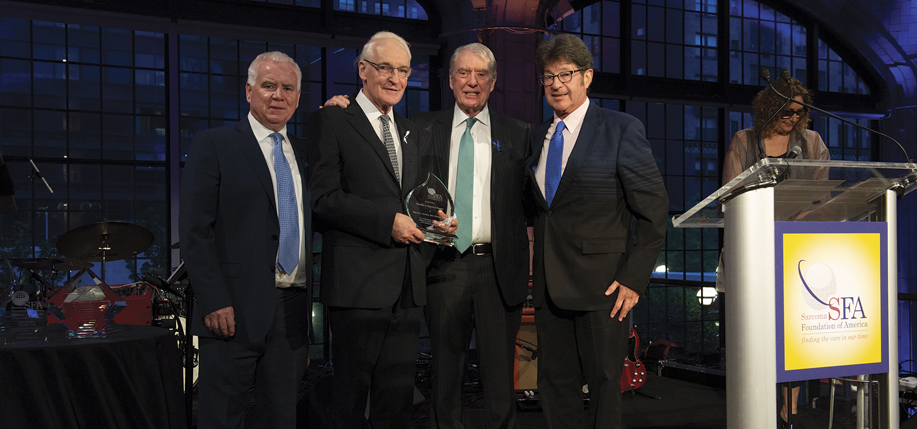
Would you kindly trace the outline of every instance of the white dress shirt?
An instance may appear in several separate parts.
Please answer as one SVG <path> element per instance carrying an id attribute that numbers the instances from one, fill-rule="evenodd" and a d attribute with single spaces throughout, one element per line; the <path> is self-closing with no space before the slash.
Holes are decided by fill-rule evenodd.
<path id="1" fill-rule="evenodd" d="M 490 194 L 491 184 L 492 151 L 491 124 L 488 106 L 486 104 L 482 111 L 475 116 L 476 120 L 470 131 L 474 144 L 474 157 L 473 196 L 472 243 L 478 244 L 491 242 L 491 198 Z M 454 198 L 455 191 L 460 140 L 466 128 L 467 115 L 455 104 L 452 125 L 451 141 L 449 157 L 449 172 L 448 185 L 450 192 Z M 467 220 L 458 219 L 459 223 Z"/>
<path id="2" fill-rule="evenodd" d="M 564 140 L 561 173 L 562 178 L 569 157 L 572 152 L 579 134 L 582 128 L 583 122 L 591 100 L 587 99 L 584 103 L 568 115 L 563 120 L 565 127 L 562 133 Z M 543 196 L 545 191 L 545 167 L 547 160 L 551 137 L 552 137 L 556 128 L 557 124 L 560 120 L 556 114 L 553 115 L 553 123 L 549 128 L 544 138 L 543 146 L 538 163 L 536 167 L 536 182 Z"/>
<path id="3" fill-rule="evenodd" d="M 361 89 L 356 97 L 356 101 L 366 115 L 369 121 L 384 147 L 384 140 L 381 120 L 378 118 L 384 114 L 364 95 Z M 388 114 L 390 126 L 389 126 L 392 137 L 394 141 L 395 152 L 399 167 L 398 172 L 400 176 L 403 163 L 401 142 L 395 122 L 393 114 L 394 109 L 390 109 Z M 401 177 L 398 178 L 400 184 Z"/>
<path id="4" fill-rule="evenodd" d="M 278 132 L 283 136 L 282 146 L 284 155 L 291 169 L 296 197 L 301 249 L 303 249 L 306 235 L 303 213 L 304 207 L 303 203 L 302 182 L 299 167 L 285 127 Z M 248 119 L 255 137 L 267 164 L 272 179 L 275 201 L 277 201 L 277 186 L 276 173 L 274 167 L 274 140 L 269 136 L 275 132 L 267 128 L 255 119 L 249 111 Z M 312 267 L 305 267 L 305 253 L 300 250 L 299 263 L 292 273 L 287 274 L 278 269 L 275 272 L 275 283 L 277 287 L 283 288 L 293 286 L 305 286 L 307 277 L 306 272 Z"/>

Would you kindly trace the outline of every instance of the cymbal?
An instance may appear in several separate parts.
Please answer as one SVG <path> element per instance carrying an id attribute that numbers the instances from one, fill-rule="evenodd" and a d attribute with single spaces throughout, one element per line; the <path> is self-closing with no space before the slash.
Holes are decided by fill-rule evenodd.
<path id="1" fill-rule="evenodd" d="M 68 271 L 81 269 L 85 267 L 91 268 L 95 265 L 90 262 L 86 262 L 74 259 L 67 259 L 56 257 L 50 257 L 48 258 L 15 259 L 10 261 L 12 265 L 18 267 L 26 269 L 37 270 Z"/>
<path id="2" fill-rule="evenodd" d="M 154 237 L 152 233 L 142 226 L 126 222 L 112 221 L 105 221 L 74 228 L 62 235 L 57 242 L 58 251 L 71 258 L 90 261 L 109 261 L 124 259 L 132 257 L 146 250 L 153 242 Z"/>

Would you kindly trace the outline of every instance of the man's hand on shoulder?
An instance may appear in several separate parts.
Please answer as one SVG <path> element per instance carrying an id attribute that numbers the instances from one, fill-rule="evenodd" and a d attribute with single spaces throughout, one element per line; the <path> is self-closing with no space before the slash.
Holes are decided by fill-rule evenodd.
<path id="1" fill-rule="evenodd" d="M 326 107 L 335 106 L 339 107 L 344 108 L 348 107 L 350 103 L 349 96 L 347 95 L 336 95 L 326 101 L 323 106 L 319 106 L 320 109 Z"/>
<path id="2" fill-rule="evenodd" d="M 229 306 L 215 311 L 206 315 L 204 319 L 205 326 L 214 333 L 222 337 L 231 337 L 235 335 L 235 327 L 234 310 L 232 306 Z"/>

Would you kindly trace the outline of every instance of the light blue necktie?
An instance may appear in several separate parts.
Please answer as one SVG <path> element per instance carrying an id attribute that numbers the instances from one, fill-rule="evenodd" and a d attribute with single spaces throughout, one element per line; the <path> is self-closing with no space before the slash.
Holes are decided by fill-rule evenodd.
<path id="1" fill-rule="evenodd" d="M 549 207 L 555 195 L 562 173 L 562 165 L 564 140 L 561 132 L 565 129 L 565 125 L 563 121 L 559 121 L 549 143 L 549 147 L 545 169 L 545 199 Z"/>
<path id="2" fill-rule="evenodd" d="M 470 131 L 477 119 L 469 117 L 466 121 L 466 127 L 460 139 L 460 143 L 457 163 L 454 206 L 454 210 L 458 225 L 453 246 L 462 254 L 472 243 L 473 192 L 474 160 L 474 142 Z"/>
<path id="3" fill-rule="evenodd" d="M 292 273 L 299 263 L 300 242 L 298 210 L 292 171 L 283 152 L 282 137 L 281 133 L 272 133 L 271 136 L 274 141 L 273 155 L 274 159 L 274 167 L 277 185 L 277 199 L 280 230 L 280 239 L 278 251 L 278 267 L 284 272 L 288 274 Z"/>

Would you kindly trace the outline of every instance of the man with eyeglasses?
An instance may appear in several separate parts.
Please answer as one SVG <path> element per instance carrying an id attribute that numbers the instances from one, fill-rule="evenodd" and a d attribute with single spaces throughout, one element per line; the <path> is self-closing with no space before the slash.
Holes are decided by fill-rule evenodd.
<path id="1" fill-rule="evenodd" d="M 626 317 L 644 292 L 664 240 L 668 214 L 668 197 L 641 122 L 634 117 L 597 106 L 586 95 L 593 78 L 593 56 L 582 40 L 565 33 L 544 41 L 536 50 L 536 63 L 545 98 L 554 111 L 553 118 L 534 129 L 529 169 L 536 206 L 533 293 L 538 344 L 538 388 L 549 428 L 621 428 L 621 374 L 627 350 L 629 323 Z M 582 379 L 587 383 L 590 397 L 587 414 L 583 412 Z"/>
<path id="2" fill-rule="evenodd" d="M 496 61 L 491 50 L 479 42 L 457 47 L 450 60 L 450 83 L 456 102 L 452 109 L 422 113 L 411 118 L 417 126 L 428 130 L 431 138 L 430 152 L 424 161 L 424 168 L 444 181 L 452 195 L 459 224 L 454 247 L 436 247 L 427 271 L 427 305 L 425 313 L 430 333 L 433 358 L 431 428 L 462 428 L 464 366 L 473 330 L 484 394 L 485 428 L 515 428 L 515 393 L 513 386 L 515 343 L 521 321 L 522 304 L 528 293 L 529 244 L 524 211 L 525 161 L 530 151 L 530 130 L 527 124 L 489 109 L 488 100 L 497 79 Z M 349 103 L 347 96 L 334 96 L 324 106 L 346 107 Z"/>
<path id="3" fill-rule="evenodd" d="M 420 129 L 392 109 L 401 100 L 410 74 L 411 53 L 404 39 L 391 32 L 378 32 L 364 46 L 357 66 L 364 87 L 354 97 L 356 102 L 344 109 L 321 109 L 313 113 L 306 130 L 312 175 L 312 209 L 323 238 L 321 282 L 321 300 L 328 308 L 331 327 L 331 347 L 334 371 L 330 411 L 330 427 L 339 429 L 366 428 L 365 410 L 369 399 L 369 428 L 410 428 L 414 392 L 415 366 L 423 306 L 427 300 L 424 285 L 425 266 L 419 246 L 425 236 L 405 213 L 405 196 L 425 178 L 420 172 Z"/>

